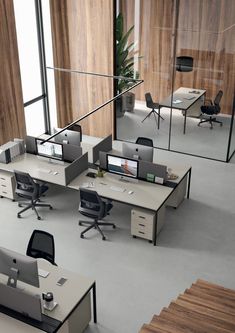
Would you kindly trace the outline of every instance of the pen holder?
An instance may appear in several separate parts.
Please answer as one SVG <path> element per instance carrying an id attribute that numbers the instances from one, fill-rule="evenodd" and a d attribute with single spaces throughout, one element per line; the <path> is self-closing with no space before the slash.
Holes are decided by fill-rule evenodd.
<path id="1" fill-rule="evenodd" d="M 44 299 L 44 303 L 43 305 L 44 309 L 48 310 L 50 311 L 54 309 L 57 304 L 54 300 L 53 293 L 51 292 L 44 293 L 43 291 L 42 296 L 43 301 Z"/>

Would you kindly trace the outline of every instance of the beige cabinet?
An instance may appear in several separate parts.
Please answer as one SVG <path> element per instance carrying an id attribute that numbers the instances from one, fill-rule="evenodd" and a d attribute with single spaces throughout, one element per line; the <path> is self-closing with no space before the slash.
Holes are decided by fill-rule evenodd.
<path id="1" fill-rule="evenodd" d="M 0 170 L 0 195 L 1 197 L 5 197 L 14 200 L 15 198 L 15 193 L 16 183 L 14 175 L 12 172 L 8 172 L 6 171 Z"/>
<path id="2" fill-rule="evenodd" d="M 154 237 L 154 233 L 158 234 L 160 231 L 164 223 L 165 207 L 163 205 L 157 213 L 155 212 L 143 209 L 136 208 L 131 210 L 131 235 L 146 239 L 150 241 L 152 241 Z M 155 231 L 155 223 L 157 219 L 157 228 Z"/>

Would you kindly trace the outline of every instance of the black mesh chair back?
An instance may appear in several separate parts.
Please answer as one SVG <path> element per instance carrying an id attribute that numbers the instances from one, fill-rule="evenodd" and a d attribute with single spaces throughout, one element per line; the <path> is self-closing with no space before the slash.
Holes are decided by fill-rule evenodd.
<path id="1" fill-rule="evenodd" d="M 153 147 L 153 140 L 149 138 L 143 137 L 138 137 L 136 141 L 136 144 L 144 145 L 146 146 Z"/>
<path id="2" fill-rule="evenodd" d="M 79 212 L 88 217 L 101 219 L 104 215 L 104 204 L 100 197 L 99 196 L 96 191 L 89 190 L 87 189 L 80 189 L 80 199 Z"/>
<path id="3" fill-rule="evenodd" d="M 220 111 L 220 104 L 219 106 L 222 97 L 223 95 L 223 91 L 220 90 L 216 96 L 214 100 L 214 104 L 218 110 L 218 114 Z"/>
<path id="4" fill-rule="evenodd" d="M 154 108 L 154 102 L 153 101 L 150 93 L 146 93 L 145 96 L 146 102 L 146 106 L 149 108 Z"/>
<path id="5" fill-rule="evenodd" d="M 42 258 L 48 261 L 54 265 L 56 265 L 55 262 L 55 252 L 54 237 L 50 233 L 40 230 L 34 230 L 29 241 L 27 249 L 26 254 L 27 255 L 34 258 Z"/>
<path id="6" fill-rule="evenodd" d="M 84 239 L 84 234 L 91 229 L 96 229 L 102 235 L 102 239 L 105 240 L 106 239 L 101 229 L 100 230 L 100 226 L 111 226 L 115 229 L 115 224 L 106 222 L 98 221 L 101 220 L 108 215 L 110 210 L 113 206 L 111 202 L 107 202 L 103 201 L 96 191 L 81 188 L 80 191 L 80 202 L 78 211 L 83 215 L 92 219 L 92 221 L 85 221 L 79 220 L 79 225 L 88 225 L 88 226 L 85 230 L 81 232 L 80 237 Z"/>
<path id="7" fill-rule="evenodd" d="M 14 171 L 16 182 L 16 194 L 24 198 L 29 199 L 34 199 L 38 197 L 38 194 L 39 188 L 37 183 L 35 183 L 31 176 L 27 173 L 25 173 L 18 171 Z"/>

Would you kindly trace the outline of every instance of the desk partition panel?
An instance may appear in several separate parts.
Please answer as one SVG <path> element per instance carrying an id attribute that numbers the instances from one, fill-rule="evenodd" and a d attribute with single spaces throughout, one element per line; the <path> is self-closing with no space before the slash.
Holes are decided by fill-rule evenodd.
<path id="1" fill-rule="evenodd" d="M 88 168 L 88 153 L 85 153 L 85 154 L 81 156 L 65 168 L 65 185 L 67 185 L 76 177 Z"/>
<path id="2" fill-rule="evenodd" d="M 99 158 L 99 153 L 100 151 L 104 152 L 108 152 L 112 150 L 112 135 L 106 136 L 103 140 L 93 147 L 93 163 L 95 163 Z"/>

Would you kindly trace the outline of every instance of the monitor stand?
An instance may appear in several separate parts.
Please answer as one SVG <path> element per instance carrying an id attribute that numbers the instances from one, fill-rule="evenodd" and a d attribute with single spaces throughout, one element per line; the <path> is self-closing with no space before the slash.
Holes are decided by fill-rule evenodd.
<path id="1" fill-rule="evenodd" d="M 134 178 L 121 176 L 119 179 L 119 181 L 126 182 L 134 183 L 138 183 L 140 181 L 136 178 Z"/>

